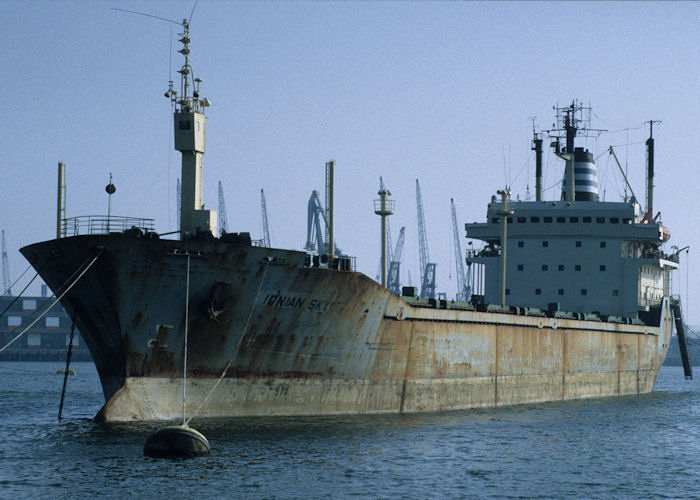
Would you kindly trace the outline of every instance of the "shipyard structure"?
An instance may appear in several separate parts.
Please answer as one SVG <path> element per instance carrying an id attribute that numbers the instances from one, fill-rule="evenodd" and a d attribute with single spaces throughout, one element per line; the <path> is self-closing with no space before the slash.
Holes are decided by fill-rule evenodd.
<path id="1" fill-rule="evenodd" d="M 21 250 L 76 321 L 97 367 L 105 398 L 98 420 L 144 420 L 175 419 L 185 415 L 203 417 L 425 412 L 650 392 L 668 349 L 674 324 L 680 335 L 684 331 L 679 301 L 670 295 L 671 274 L 678 266 L 678 254 L 663 252 L 669 233 L 653 214 L 651 191 L 644 210 L 634 198 L 615 203 L 598 201 L 593 157 L 577 149 L 574 141 L 586 128 L 578 103 L 558 110 L 558 129 L 548 132 L 562 161 L 565 180 L 561 200 L 543 201 L 539 179 L 536 202 L 513 202 L 506 188 L 488 205 L 486 222 L 467 224 L 465 237 L 481 240 L 484 248 L 468 253 L 466 262 L 477 276 L 471 295 L 456 301 L 419 295 L 407 287 L 400 296 L 387 288 L 386 220 L 394 208 L 382 183 L 375 211 L 382 219 L 382 284 L 354 270 L 353 259 L 335 252 L 332 206 L 325 222 L 328 236 L 324 250 L 300 251 L 254 245 L 248 233 L 234 234 L 217 231 L 215 213 L 203 209 L 201 194 L 207 99 L 200 99 L 199 84 L 190 67 L 189 25 L 184 21 L 182 38 L 184 59 L 179 92 L 171 85 L 166 95 L 174 106 L 175 148 L 182 153 L 181 227 L 176 237 L 160 235 L 136 219 L 109 219 L 108 230 L 67 218 L 57 225 L 84 228 L 76 233 L 27 246 Z M 332 200 L 333 182 L 328 182 L 327 195 Z"/>

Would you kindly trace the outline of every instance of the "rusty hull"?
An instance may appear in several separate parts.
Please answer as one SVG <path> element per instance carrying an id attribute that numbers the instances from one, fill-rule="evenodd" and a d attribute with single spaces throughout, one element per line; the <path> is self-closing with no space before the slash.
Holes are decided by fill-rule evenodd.
<path id="1" fill-rule="evenodd" d="M 199 408 L 199 416 L 290 415 L 432 411 L 650 392 L 666 353 L 672 329 L 668 299 L 664 299 L 660 327 L 435 308 L 406 303 L 361 273 L 304 267 L 306 253 L 233 244 L 220 241 L 175 241 L 113 235 L 81 236 L 49 241 L 22 248 L 22 252 L 56 292 L 78 268 L 103 248 L 97 262 L 61 302 L 74 315 L 99 372 L 106 401 L 97 418 L 105 420 L 165 420 L 181 417 L 182 378 L 186 292 L 186 258 L 183 251 L 195 255 L 191 257 L 188 339 L 188 414 Z M 211 392 L 229 362 L 230 366 L 222 382 Z"/>

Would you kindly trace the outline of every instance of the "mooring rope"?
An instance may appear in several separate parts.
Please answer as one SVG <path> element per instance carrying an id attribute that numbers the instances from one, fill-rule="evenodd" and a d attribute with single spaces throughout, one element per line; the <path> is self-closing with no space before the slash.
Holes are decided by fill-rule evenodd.
<path id="1" fill-rule="evenodd" d="M 0 314 L 0 318 L 5 315 L 6 312 L 21 298 L 24 293 L 36 278 L 39 274 L 38 271 L 35 275 L 19 294 L 15 297 L 7 307 Z M 8 289 L 8 290 L 12 288 L 13 284 Z M 19 278 L 14 282 L 16 283 L 19 279 Z M 24 273 L 22 273 L 23 277 Z M 25 272 L 26 274 L 26 269 Z"/>
<path id="2" fill-rule="evenodd" d="M 221 375 L 213 387 L 209 391 L 199 406 L 191 416 L 187 420 L 185 423 L 186 427 L 192 419 L 196 416 L 206 402 L 225 376 L 233 360 L 236 356 L 248 327 L 260 294 L 268 266 L 268 262 L 265 260 L 265 266 L 263 269 L 263 274 L 251 309 L 245 325 L 231 359 L 226 364 Z"/>
<path id="3" fill-rule="evenodd" d="M 59 302 L 63 298 L 91 267 L 102 253 L 104 250 L 102 247 L 87 265 L 65 290 L 33 321 L 8 343 L 0 349 L 0 353 L 5 350 L 17 340 L 33 326 Z M 73 274 L 59 289 L 63 288 L 73 277 L 80 270 L 80 266 Z"/>
<path id="4" fill-rule="evenodd" d="M 59 407 L 58 416 L 58 420 L 60 421 L 62 417 L 62 412 L 66 390 L 67 384 L 67 380 L 69 373 L 69 369 L 72 352 L 75 328 L 76 325 L 74 316 L 71 328 L 69 343 L 67 354 L 66 363 L 66 367 L 64 373 L 63 385 Z"/>

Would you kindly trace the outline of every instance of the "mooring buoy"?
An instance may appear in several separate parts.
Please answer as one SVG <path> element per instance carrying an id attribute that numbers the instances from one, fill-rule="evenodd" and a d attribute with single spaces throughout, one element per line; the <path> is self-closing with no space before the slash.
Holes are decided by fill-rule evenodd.
<path id="1" fill-rule="evenodd" d="M 207 438 L 202 434 L 196 430 L 185 425 L 163 427 L 147 438 L 144 448 L 144 455 L 156 458 L 187 458 L 206 455 L 210 454 L 211 449 Z"/>

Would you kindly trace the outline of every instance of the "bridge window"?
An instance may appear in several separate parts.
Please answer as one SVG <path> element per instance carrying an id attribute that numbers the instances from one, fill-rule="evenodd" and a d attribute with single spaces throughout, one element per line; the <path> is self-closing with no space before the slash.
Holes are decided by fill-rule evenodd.
<path id="1" fill-rule="evenodd" d="M 615 217 L 611 217 L 610 219 L 610 223 L 613 224 L 618 224 L 619 222 L 619 218 Z"/>
<path id="2" fill-rule="evenodd" d="M 557 223 L 565 223 L 566 221 L 565 217 L 557 217 Z"/>
<path id="3" fill-rule="evenodd" d="M 577 217 L 570 217 L 569 220 L 571 223 L 577 223 L 579 222 L 579 218 Z"/>
<path id="4" fill-rule="evenodd" d="M 526 217 L 518 217 L 517 220 L 518 223 L 526 223 Z"/>
<path id="5" fill-rule="evenodd" d="M 530 222 L 533 223 L 539 223 L 539 217 L 534 216 L 530 218 Z"/>
<path id="6" fill-rule="evenodd" d="M 552 217 L 545 217 L 544 216 L 543 221 L 546 223 L 552 223 Z"/>
<path id="7" fill-rule="evenodd" d="M 605 223 L 605 217 L 597 217 L 596 220 L 597 223 Z"/>
<path id="8" fill-rule="evenodd" d="M 591 217 L 583 217 L 582 219 L 583 223 L 591 223 L 592 220 Z"/>
<path id="9" fill-rule="evenodd" d="M 19 316 L 8 316 L 8 327 L 15 327 L 21 325 L 23 319 Z"/>

